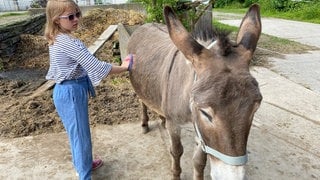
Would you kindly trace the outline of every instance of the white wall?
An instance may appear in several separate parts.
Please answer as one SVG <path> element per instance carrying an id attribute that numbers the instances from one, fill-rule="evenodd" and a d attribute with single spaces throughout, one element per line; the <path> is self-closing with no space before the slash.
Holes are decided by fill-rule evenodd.
<path id="1" fill-rule="evenodd" d="M 120 4 L 125 3 L 128 1 L 126 0 L 96 0 L 99 1 L 103 4 Z M 79 3 L 77 4 L 81 6 L 90 5 L 94 5 L 94 0 L 75 0 Z"/>
<path id="2" fill-rule="evenodd" d="M 0 0 L 0 11 L 12 11 L 23 10 L 27 10 L 29 7 L 32 1 L 33 0 L 18 0 L 18 3 L 19 7 L 16 6 L 13 2 L 13 0 Z"/>
<path id="3" fill-rule="evenodd" d="M 13 0 L 0 0 L 0 12 L 3 11 L 13 11 L 22 10 L 26 10 L 30 7 L 32 0 L 18 0 L 19 8 L 17 8 L 15 4 L 14 5 Z M 128 1 L 126 0 L 101 0 L 99 1 L 103 3 L 101 4 L 120 4 L 125 3 Z M 78 4 L 79 6 L 94 5 L 94 0 L 74 0 L 79 3 Z"/>
<path id="4" fill-rule="evenodd" d="M 111 0 L 112 2 L 110 3 L 115 4 L 122 4 L 127 2 L 127 0 Z"/>

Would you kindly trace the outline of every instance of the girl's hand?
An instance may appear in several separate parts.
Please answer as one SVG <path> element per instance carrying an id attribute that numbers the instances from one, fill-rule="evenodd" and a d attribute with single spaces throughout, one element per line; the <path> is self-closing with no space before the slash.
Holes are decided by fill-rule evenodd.
<path id="1" fill-rule="evenodd" d="M 122 63 L 122 65 L 120 66 L 127 67 L 127 71 L 131 71 L 133 63 L 134 63 L 134 55 L 132 54 L 127 55 L 126 57 Z"/>

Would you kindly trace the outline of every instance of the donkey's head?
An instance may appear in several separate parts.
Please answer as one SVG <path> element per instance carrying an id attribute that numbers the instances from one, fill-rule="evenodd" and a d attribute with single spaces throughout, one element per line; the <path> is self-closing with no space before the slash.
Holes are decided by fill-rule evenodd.
<path id="1" fill-rule="evenodd" d="M 232 44 L 225 35 L 224 33 L 213 33 L 214 43 L 206 47 L 197 42 L 186 30 L 177 18 L 171 8 L 166 7 L 164 12 L 169 33 L 172 40 L 177 47 L 192 64 L 195 72 L 195 79 L 190 96 L 191 108 L 193 118 L 197 133 L 204 151 L 207 153 L 211 164 L 211 174 L 212 178 L 223 179 L 243 179 L 245 175 L 244 165 L 247 159 L 247 141 L 254 114 L 258 108 L 262 99 L 257 82 L 251 75 L 249 71 L 249 64 L 257 45 L 258 40 L 261 32 L 261 25 L 259 9 L 259 5 L 252 5 L 243 19 L 237 36 L 236 43 Z M 209 45 L 213 40 L 207 39 Z"/>

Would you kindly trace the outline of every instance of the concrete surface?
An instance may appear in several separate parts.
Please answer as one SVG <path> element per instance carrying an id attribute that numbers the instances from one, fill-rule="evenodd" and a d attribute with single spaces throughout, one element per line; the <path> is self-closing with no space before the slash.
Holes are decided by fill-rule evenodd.
<path id="1" fill-rule="evenodd" d="M 317 65 L 312 64 L 319 61 L 319 52 L 310 52 L 309 54 L 297 56 L 288 54 L 285 59 L 281 59 L 282 63 L 274 66 L 279 69 L 268 69 L 261 67 L 253 67 L 251 71 L 254 77 L 258 80 L 263 97 L 262 104 L 255 116 L 248 143 L 249 161 L 247 166 L 249 179 L 258 180 L 299 180 L 320 179 L 320 141 L 319 136 L 320 120 L 319 93 L 315 84 L 319 84 L 317 79 L 310 81 L 303 81 L 318 73 Z M 99 126 L 92 129 L 94 152 L 105 161 L 105 165 L 93 174 L 93 179 L 162 179 L 170 179 L 170 158 L 168 150 L 169 145 L 166 131 L 160 127 L 158 120 L 152 120 L 152 131 L 142 136 L 139 123 L 126 124 L 115 126 Z M 77 179 L 71 164 L 71 158 L 65 133 L 11 139 L 0 138 L 0 179 L 71 179 Z M 194 142 L 194 132 L 191 124 L 185 124 L 182 131 L 185 150 L 182 162 L 183 170 L 182 179 L 192 179 L 192 165 L 191 160 Z M 284 21 L 277 25 L 278 36 L 281 37 L 291 31 L 298 31 L 296 27 L 288 28 L 296 23 Z M 267 34 L 268 25 L 263 18 L 263 32 Z M 302 23 L 304 32 L 312 32 L 306 28 L 310 27 Z M 291 37 L 298 41 L 305 36 Z M 302 79 L 293 76 L 295 72 Z M 205 179 L 209 179 L 207 170 Z M 291 64 L 298 64 L 299 69 Z M 302 42 L 310 42 L 310 39 Z M 280 69 L 280 66 L 288 66 Z"/>
<path id="2" fill-rule="evenodd" d="M 271 18 L 263 18 L 263 16 L 261 20 L 262 24 L 262 33 L 295 41 L 305 44 L 313 46 L 320 47 L 320 25 L 311 23 L 301 22 L 288 20 Z M 224 13 L 213 11 L 213 19 L 215 19 L 222 23 L 238 27 L 240 25 L 243 15 L 239 14 Z"/>
<path id="3" fill-rule="evenodd" d="M 307 54 L 288 54 L 284 55 L 284 59 L 278 58 L 270 58 L 271 65 L 270 70 L 274 71 L 290 80 L 291 80 L 312 90 L 320 93 L 320 78 L 319 74 L 320 64 L 320 51 L 312 51 Z M 318 24 L 309 23 L 287 20 L 271 18 L 262 18 L 262 33 L 278 37 L 287 39 L 308 45 L 320 48 L 320 25 Z M 219 22 L 233 26 L 239 27 L 243 15 L 227 13 L 213 12 L 213 18 Z"/>
<path id="4" fill-rule="evenodd" d="M 269 68 L 276 72 L 280 75 L 285 77 L 301 85 L 318 93 L 320 93 L 320 51 L 312 51 L 306 54 L 287 54 L 284 59 L 278 58 L 270 58 L 269 60 L 273 66 Z M 320 35 L 320 30 L 319 33 Z"/>

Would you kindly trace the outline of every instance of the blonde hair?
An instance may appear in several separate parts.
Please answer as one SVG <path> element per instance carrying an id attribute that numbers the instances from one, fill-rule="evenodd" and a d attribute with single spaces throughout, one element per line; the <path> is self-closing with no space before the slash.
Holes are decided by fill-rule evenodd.
<path id="1" fill-rule="evenodd" d="M 73 9 L 77 12 L 80 12 L 80 9 L 78 5 L 72 0 L 50 0 L 47 2 L 46 9 L 46 17 L 45 34 L 44 32 L 45 37 L 50 45 L 52 45 L 55 41 L 56 36 L 60 33 L 68 33 L 60 27 L 58 23 L 56 22 L 59 18 L 60 15 L 64 13 L 67 9 Z"/>

